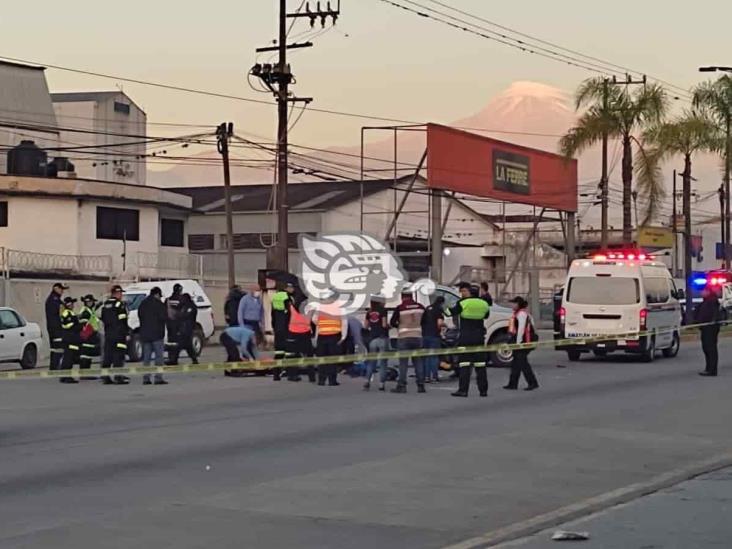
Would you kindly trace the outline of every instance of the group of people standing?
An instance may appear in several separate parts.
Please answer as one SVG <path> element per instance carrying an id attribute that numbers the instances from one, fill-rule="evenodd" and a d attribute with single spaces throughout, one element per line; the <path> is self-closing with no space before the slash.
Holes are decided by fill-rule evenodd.
<path id="1" fill-rule="evenodd" d="M 77 298 L 62 296 L 69 287 L 62 283 L 55 283 L 45 303 L 46 322 L 51 347 L 50 370 L 71 370 L 77 363 L 81 370 L 91 369 L 92 360 L 101 357 L 101 368 L 122 368 L 127 358 L 130 331 L 128 323 L 128 309 L 123 297 L 123 288 L 118 285 L 113 286 L 108 299 L 99 303 L 92 294 L 81 297 L 83 305 L 80 311 L 76 311 Z M 194 363 L 198 362 L 193 340 L 197 314 L 197 308 L 190 295 L 183 292 L 181 284 L 176 284 L 170 297 L 163 302 L 162 290 L 155 286 L 139 306 L 138 313 L 140 323 L 139 334 L 142 344 L 143 366 L 150 366 L 153 358 L 157 366 L 177 364 L 181 350 L 185 351 Z M 129 377 L 121 375 L 101 377 L 101 381 L 107 385 L 129 385 Z M 144 375 L 143 384 L 167 385 L 162 374 L 156 374 L 153 381 L 150 375 Z M 60 377 L 60 383 L 73 384 L 80 383 L 73 376 Z M 164 362 L 166 330 L 169 339 L 168 362 Z M 95 380 L 90 376 L 81 376 L 80 380 Z"/>

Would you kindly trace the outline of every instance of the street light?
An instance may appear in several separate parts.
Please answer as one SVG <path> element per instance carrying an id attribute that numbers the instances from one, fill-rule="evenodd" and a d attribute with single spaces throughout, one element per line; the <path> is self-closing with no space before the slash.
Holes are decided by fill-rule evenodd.
<path id="1" fill-rule="evenodd" d="M 706 66 L 698 68 L 699 72 L 727 72 L 732 73 L 732 67 L 716 66 Z"/>

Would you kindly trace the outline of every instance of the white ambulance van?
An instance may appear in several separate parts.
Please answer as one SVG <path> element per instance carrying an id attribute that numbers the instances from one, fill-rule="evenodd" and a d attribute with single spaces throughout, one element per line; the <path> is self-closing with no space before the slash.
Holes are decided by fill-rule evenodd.
<path id="1" fill-rule="evenodd" d="M 598 357 L 616 351 L 637 354 L 645 361 L 652 361 L 660 350 L 665 357 L 676 357 L 680 344 L 681 310 L 679 299 L 683 295 L 677 289 L 666 266 L 641 252 L 598 254 L 586 259 L 579 259 L 572 262 L 564 288 L 560 313 L 560 336 L 556 348 L 567 352 L 570 361 L 578 361 L 583 353 L 592 352 Z"/>

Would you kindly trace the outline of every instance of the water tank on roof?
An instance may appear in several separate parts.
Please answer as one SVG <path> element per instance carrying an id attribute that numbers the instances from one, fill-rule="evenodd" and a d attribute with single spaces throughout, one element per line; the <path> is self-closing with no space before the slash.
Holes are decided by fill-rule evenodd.
<path id="1" fill-rule="evenodd" d="M 32 176 L 45 177 L 47 173 L 47 166 L 48 160 L 47 153 L 43 150 L 36 146 L 35 142 L 28 140 L 23 140 L 19 145 L 8 151 L 7 156 L 7 174 L 11 175 Z"/>

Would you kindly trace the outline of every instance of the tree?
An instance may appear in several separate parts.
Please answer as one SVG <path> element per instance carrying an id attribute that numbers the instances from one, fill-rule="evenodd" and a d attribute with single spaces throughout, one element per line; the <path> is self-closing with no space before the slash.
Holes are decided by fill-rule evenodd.
<path id="1" fill-rule="evenodd" d="M 717 122 L 725 133 L 725 145 L 723 149 L 725 196 L 730 197 L 730 174 L 732 167 L 732 76 L 724 75 L 715 81 L 711 81 L 701 84 L 694 90 L 693 99 L 693 105 Z M 729 200 L 727 208 L 728 215 L 725 230 L 722 240 L 728 244 L 725 254 L 725 264 L 729 269 L 730 263 L 729 251 L 730 233 Z"/>
<path id="2" fill-rule="evenodd" d="M 645 154 L 641 156 L 638 168 L 638 184 L 644 188 L 662 187 L 661 165 L 664 161 L 679 155 L 684 159 L 683 184 L 683 206 L 685 222 L 684 237 L 686 292 L 686 309 L 687 319 L 690 319 L 692 303 L 691 294 L 691 200 L 692 160 L 695 154 L 702 152 L 719 152 L 724 145 L 724 138 L 717 124 L 701 110 L 690 110 L 672 121 L 651 126 L 644 132 L 643 141 Z"/>
<path id="3" fill-rule="evenodd" d="M 633 189 L 634 159 L 634 147 L 638 149 L 640 156 L 644 154 L 642 143 L 635 135 L 646 128 L 659 123 L 665 115 L 668 104 L 668 98 L 664 89 L 657 85 L 645 85 L 631 93 L 626 86 L 616 84 L 606 85 L 604 78 L 591 78 L 582 83 L 576 92 L 575 105 L 577 110 L 587 108 L 576 124 L 560 141 L 560 150 L 566 157 L 573 157 L 602 140 L 604 132 L 611 138 L 619 139 L 622 145 L 623 215 L 623 239 L 625 244 L 632 244 L 632 214 L 631 205 Z M 644 224 L 654 217 L 665 193 L 663 186 L 645 187 L 639 183 L 639 194 L 644 200 L 646 207 L 644 214 Z"/>

